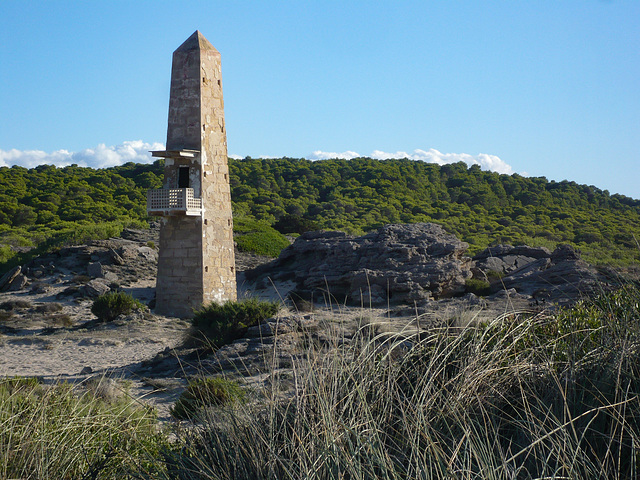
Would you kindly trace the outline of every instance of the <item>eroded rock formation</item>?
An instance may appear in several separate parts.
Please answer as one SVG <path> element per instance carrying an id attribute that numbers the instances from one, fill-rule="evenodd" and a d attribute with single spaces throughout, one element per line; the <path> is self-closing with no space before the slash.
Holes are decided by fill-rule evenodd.
<path id="1" fill-rule="evenodd" d="M 564 244 L 559 246 L 552 252 L 545 248 L 535 248 L 524 246 L 501 245 L 489 248 L 474 257 L 474 277 L 490 280 L 494 291 L 504 289 L 515 289 L 518 293 L 532 296 L 537 303 L 551 301 L 569 303 L 582 295 L 586 295 L 604 287 L 609 281 L 597 269 L 581 259 L 579 254 L 572 246 Z"/>
<path id="2" fill-rule="evenodd" d="M 293 295 L 316 300 L 328 295 L 339 303 L 364 304 L 384 304 L 388 301 L 398 303 L 453 296 L 464 292 L 466 279 L 471 277 L 471 259 L 463 254 L 469 246 L 436 224 L 421 223 L 401 225 L 387 225 L 359 238 L 342 232 L 331 231 L 307 232 L 301 236 L 274 261 L 249 273 L 247 278 L 256 280 L 266 286 L 269 281 L 294 281 L 296 285 Z"/>

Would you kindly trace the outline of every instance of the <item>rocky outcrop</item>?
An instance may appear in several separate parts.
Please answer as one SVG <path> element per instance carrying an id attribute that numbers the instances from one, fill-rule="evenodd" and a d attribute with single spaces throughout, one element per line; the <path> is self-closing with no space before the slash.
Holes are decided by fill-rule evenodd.
<path id="1" fill-rule="evenodd" d="M 404 303 L 434 298 L 450 297 L 464 292 L 466 279 L 471 277 L 471 259 L 463 255 L 468 245 L 435 224 L 421 223 L 402 225 L 387 225 L 362 237 L 354 237 L 342 232 L 308 232 L 302 235 L 273 262 L 249 272 L 246 278 L 256 280 L 266 286 L 270 279 L 274 281 L 292 281 L 296 284 L 292 295 L 304 298 L 321 299 L 324 295 L 327 300 L 367 305 L 371 304 Z"/>
<path id="2" fill-rule="evenodd" d="M 249 290 L 258 291 L 275 283 L 282 298 L 290 293 L 299 308 L 306 300 L 357 305 L 418 304 L 428 299 L 439 299 L 463 295 L 469 291 L 484 295 L 514 289 L 519 295 L 537 303 L 549 301 L 569 304 L 581 295 L 604 287 L 608 282 L 596 269 L 580 259 L 579 253 L 569 246 L 560 246 L 553 252 L 541 247 L 499 245 L 488 248 L 471 259 L 465 255 L 467 244 L 447 233 L 437 224 L 424 224 L 388 225 L 361 237 L 333 231 L 308 232 L 301 236 L 276 259 L 267 264 L 248 270 L 265 261 L 264 257 L 236 252 L 236 270 L 248 280 Z M 134 284 L 143 279 L 155 279 L 157 263 L 156 231 L 125 230 L 122 238 L 92 241 L 87 245 L 66 247 L 36 258 L 0 277 L 0 292 L 17 291 L 40 295 L 64 284 L 65 290 L 53 292 L 60 297 L 95 297 L 112 289 Z M 465 283 L 472 277 L 487 283 L 479 289 Z M 143 295 L 153 299 L 153 287 L 149 286 Z"/>
<path id="3" fill-rule="evenodd" d="M 479 254 L 473 257 L 475 263 L 474 272 L 474 276 L 480 277 L 482 272 L 494 272 L 500 276 L 506 275 L 534 262 L 537 260 L 550 258 L 551 252 L 547 249 L 543 247 L 516 246 L 506 245 L 498 245 L 487 248 Z"/>
<path id="4" fill-rule="evenodd" d="M 569 245 L 560 245 L 552 252 L 544 248 L 535 248 L 524 246 L 514 247 L 506 244 L 494 247 L 490 247 L 475 257 L 474 277 L 484 279 L 488 279 L 492 282 L 493 290 L 513 289 L 520 294 L 531 296 L 536 303 L 550 302 L 569 303 L 582 295 L 587 295 L 607 284 L 607 279 L 599 273 L 597 269 L 581 259 L 579 253 Z"/>

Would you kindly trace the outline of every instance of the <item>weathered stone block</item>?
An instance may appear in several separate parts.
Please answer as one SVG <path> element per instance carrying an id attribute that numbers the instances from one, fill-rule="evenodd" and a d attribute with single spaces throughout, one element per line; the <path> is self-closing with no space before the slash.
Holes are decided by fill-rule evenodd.
<path id="1" fill-rule="evenodd" d="M 104 276 L 103 268 L 101 263 L 99 262 L 95 262 L 93 263 L 89 263 L 87 266 L 87 274 L 89 277 L 96 278 L 100 278 Z"/>

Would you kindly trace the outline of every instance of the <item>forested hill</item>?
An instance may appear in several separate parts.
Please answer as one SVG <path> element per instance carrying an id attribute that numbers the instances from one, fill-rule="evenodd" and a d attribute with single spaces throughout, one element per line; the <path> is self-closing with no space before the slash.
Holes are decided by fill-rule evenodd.
<path id="1" fill-rule="evenodd" d="M 630 264 L 640 259 L 639 249 L 635 239 L 640 239 L 640 201 L 574 182 L 555 182 L 541 178 L 501 175 L 461 163 L 440 166 L 412 160 L 378 160 L 368 159 L 310 161 L 302 159 L 229 159 L 234 218 L 262 220 L 284 233 L 298 233 L 311 229 L 337 229 L 358 233 L 389 223 L 436 222 L 469 243 L 471 254 L 494 243 L 526 244 L 553 248 L 558 243 L 573 243 L 592 261 L 613 265 Z M 0 168 L 0 245 L 0 260 L 5 260 L 14 252 L 8 246 L 36 244 L 55 238 L 111 235 L 124 225 L 147 222 L 145 193 L 148 188 L 160 188 L 162 184 L 162 163 L 157 162 L 152 165 L 132 164 L 98 170 L 73 166 L 61 168 L 43 165 L 30 170 L 20 167 Z"/>

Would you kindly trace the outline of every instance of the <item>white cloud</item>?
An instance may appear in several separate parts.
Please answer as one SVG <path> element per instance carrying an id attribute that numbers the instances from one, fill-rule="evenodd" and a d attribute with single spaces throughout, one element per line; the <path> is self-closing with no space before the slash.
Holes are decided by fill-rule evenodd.
<path id="1" fill-rule="evenodd" d="M 49 153 L 39 150 L 0 150 L 0 166 L 10 166 L 17 165 L 29 168 L 44 164 L 49 164 L 62 167 L 74 164 L 85 167 L 103 168 L 121 165 L 128 162 L 143 163 L 149 163 L 155 160 L 148 151 L 155 150 L 164 150 L 164 145 L 160 143 L 147 143 L 140 140 L 126 141 L 121 144 L 113 146 L 108 146 L 101 144 L 92 149 L 85 149 L 78 152 L 71 152 L 67 150 L 59 150 Z"/>
<path id="2" fill-rule="evenodd" d="M 480 165 L 483 169 L 505 174 L 514 174 L 512 167 L 495 155 L 484 154 L 472 155 L 464 153 L 443 153 L 435 149 L 423 150 L 417 149 L 410 153 L 400 151 L 393 153 L 376 150 L 368 157 L 376 159 L 382 159 L 405 158 L 443 165 L 462 161 L 469 165 Z M 341 153 L 318 151 L 313 152 L 308 158 L 312 160 L 328 159 L 332 158 L 353 159 L 361 156 L 357 152 L 349 151 Z"/>
<path id="3" fill-rule="evenodd" d="M 0 150 L 0 166 L 10 166 L 17 165 L 30 168 L 43 164 L 50 164 L 60 167 L 76 164 L 80 166 L 96 168 L 103 168 L 121 165 L 128 162 L 143 163 L 151 163 L 154 159 L 149 152 L 153 150 L 164 150 L 164 145 L 160 143 L 147 143 L 140 140 L 135 140 L 112 146 L 101 144 L 94 148 L 73 152 L 66 150 L 59 150 L 49 153 L 39 150 Z M 400 151 L 392 153 L 375 150 L 368 156 L 375 159 L 406 158 L 441 165 L 463 161 L 469 165 L 480 165 L 483 169 L 506 174 L 514 173 L 512 167 L 495 155 L 483 154 L 473 155 L 462 153 L 443 153 L 434 149 L 424 150 L 416 149 L 411 153 Z M 325 152 L 318 149 L 306 158 L 313 160 L 319 160 L 336 158 L 349 159 L 361 157 L 356 151 L 334 152 Z M 230 158 L 241 159 L 239 155 L 230 155 Z M 277 158 L 267 156 L 259 158 Z"/>
<path id="4" fill-rule="evenodd" d="M 333 159 L 337 158 L 350 160 L 351 159 L 361 157 L 361 155 L 356 152 L 352 151 L 348 151 L 340 153 L 332 152 L 325 152 L 318 150 L 312 153 L 308 158 L 310 160 L 320 160 Z"/>

